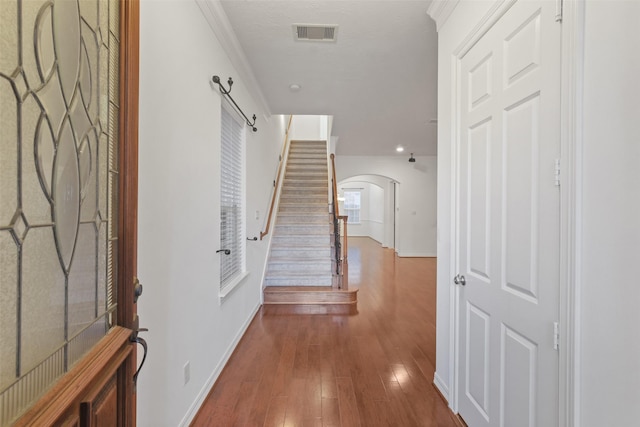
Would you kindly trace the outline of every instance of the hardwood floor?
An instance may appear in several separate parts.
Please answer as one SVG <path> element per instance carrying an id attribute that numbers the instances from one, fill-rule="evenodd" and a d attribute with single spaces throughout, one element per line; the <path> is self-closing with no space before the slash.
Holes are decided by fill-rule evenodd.
<path id="1" fill-rule="evenodd" d="M 390 250 L 367 238 L 349 238 L 349 288 L 359 288 L 358 313 L 353 315 L 306 315 L 259 311 L 197 415 L 191 426 L 315 426 L 369 427 L 386 426 L 458 426 L 456 420 L 432 384 L 435 362 L 435 290 L 436 260 L 432 258 L 399 258 Z"/>

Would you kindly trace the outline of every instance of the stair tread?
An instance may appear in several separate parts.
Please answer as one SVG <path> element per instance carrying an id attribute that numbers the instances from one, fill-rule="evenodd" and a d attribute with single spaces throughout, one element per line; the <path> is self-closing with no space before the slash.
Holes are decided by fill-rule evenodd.
<path id="1" fill-rule="evenodd" d="M 324 206 L 329 204 L 329 203 L 328 199 L 326 202 L 312 202 L 306 201 L 303 203 L 292 203 L 288 202 L 284 203 L 280 202 L 280 205 L 294 205 L 299 206 L 320 205 Z"/>
<path id="2" fill-rule="evenodd" d="M 289 245 L 275 246 L 272 243 L 272 248 L 275 250 L 280 251 L 293 250 L 297 252 L 304 251 L 330 250 L 329 246 L 325 244 L 321 245 L 306 245 L 302 246 L 290 247 Z"/>
<path id="3" fill-rule="evenodd" d="M 288 211 L 290 212 L 283 212 L 278 214 L 278 215 L 291 216 L 300 216 L 300 214 L 298 213 L 292 212 Z M 310 216 L 326 216 L 330 214 L 326 213 L 311 213 L 307 215 Z"/>
<path id="4" fill-rule="evenodd" d="M 308 237 L 308 235 L 303 233 L 292 233 L 285 236 L 288 238 L 292 238 L 297 237 L 295 238 L 300 238 L 300 241 L 303 242 L 305 241 L 304 237 Z M 316 235 L 312 236 L 314 239 L 319 240 L 316 238 L 321 237 L 327 237 L 327 239 L 331 236 L 328 232 L 326 236 L 322 235 Z M 282 236 L 280 236 L 276 234 L 274 238 Z"/>
<path id="5" fill-rule="evenodd" d="M 280 227 L 278 229 L 282 231 L 283 230 L 287 227 L 291 226 L 292 227 L 296 227 L 298 228 L 308 226 L 313 226 L 319 228 L 319 226 L 324 226 L 329 227 L 332 225 L 328 222 L 324 221 L 322 222 L 307 222 L 303 223 L 295 222 L 297 223 L 290 222 L 292 223 L 286 222 L 276 222 L 276 227 Z M 327 230 L 327 234 L 329 234 L 332 232 L 329 230 Z M 316 231 L 316 229 L 312 230 Z"/>
<path id="6" fill-rule="evenodd" d="M 329 261 L 329 263 L 333 259 L 328 255 L 324 257 L 310 257 L 301 259 L 292 257 L 272 257 L 269 259 L 269 263 L 301 263 L 306 264 L 317 263 L 315 262 L 321 263 Z"/>
<path id="7" fill-rule="evenodd" d="M 327 221 L 325 222 L 314 222 L 306 223 L 308 222 L 295 223 L 277 224 L 279 225 L 275 225 L 280 228 L 305 226 L 317 228 L 326 227 L 330 225 L 331 224 Z"/>
<path id="8" fill-rule="evenodd" d="M 316 286 L 312 287 L 304 286 L 279 286 L 275 287 L 265 287 L 264 292 L 272 292 L 276 293 L 281 292 L 320 292 L 353 293 L 357 293 L 357 289 L 350 290 L 336 289 L 330 286 Z"/>
<path id="9" fill-rule="evenodd" d="M 324 272 L 311 273 L 306 271 L 277 270 L 275 271 L 267 271 L 265 275 L 266 280 L 270 279 L 275 280 L 281 279 L 282 280 L 304 280 L 309 281 L 332 280 L 332 271 Z"/>
<path id="10" fill-rule="evenodd" d="M 282 194 L 280 199 L 326 199 L 328 204 L 328 198 L 326 194 L 315 194 L 317 195 L 309 194 Z"/>

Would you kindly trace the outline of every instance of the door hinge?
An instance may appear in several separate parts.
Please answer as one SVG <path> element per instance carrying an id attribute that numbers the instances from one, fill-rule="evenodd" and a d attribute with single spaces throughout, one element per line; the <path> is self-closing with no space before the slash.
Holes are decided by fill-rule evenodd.
<path id="1" fill-rule="evenodd" d="M 563 0 L 556 0 L 556 7 L 555 22 L 559 22 L 561 23 L 563 19 Z"/>
<path id="2" fill-rule="evenodd" d="M 554 321 L 553 326 L 553 346 L 554 350 L 558 350 L 559 348 L 560 333 L 559 330 L 559 323 Z"/>
<path id="3" fill-rule="evenodd" d="M 561 172 L 560 159 L 555 159 L 554 172 L 554 182 L 555 186 L 560 186 L 560 174 Z"/>

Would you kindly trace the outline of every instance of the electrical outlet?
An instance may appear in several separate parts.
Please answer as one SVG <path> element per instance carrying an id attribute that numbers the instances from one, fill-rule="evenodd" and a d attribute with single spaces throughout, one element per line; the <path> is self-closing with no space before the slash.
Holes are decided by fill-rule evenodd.
<path id="1" fill-rule="evenodd" d="M 190 380 L 190 363 L 191 362 L 187 361 L 184 366 L 184 385 L 186 385 Z"/>

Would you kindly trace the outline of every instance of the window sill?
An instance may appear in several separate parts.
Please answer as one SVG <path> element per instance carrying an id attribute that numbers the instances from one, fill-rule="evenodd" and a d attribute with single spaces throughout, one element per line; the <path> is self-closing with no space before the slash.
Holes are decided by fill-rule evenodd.
<path id="1" fill-rule="evenodd" d="M 249 274 L 248 270 L 240 274 L 233 282 L 222 290 L 219 294 L 219 299 L 221 304 L 243 283 L 244 283 Z"/>

